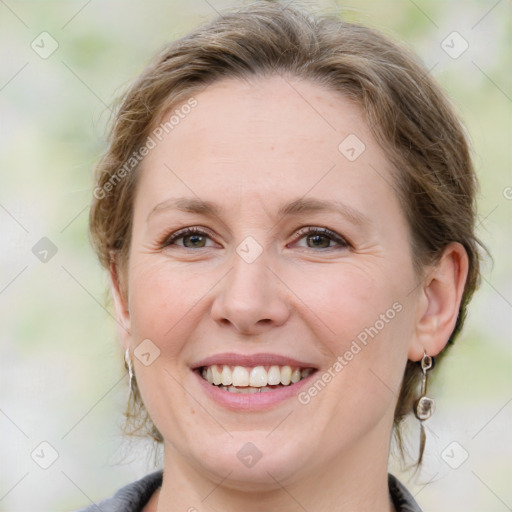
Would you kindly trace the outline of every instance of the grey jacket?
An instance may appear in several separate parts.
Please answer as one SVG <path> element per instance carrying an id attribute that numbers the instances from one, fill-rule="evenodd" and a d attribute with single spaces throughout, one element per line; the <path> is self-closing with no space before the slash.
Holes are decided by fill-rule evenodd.
<path id="1" fill-rule="evenodd" d="M 141 512 L 143 508 L 147 503 L 154 492 L 162 483 L 162 471 L 158 471 L 148 475 L 137 481 L 129 484 L 119 490 L 112 497 L 97 504 L 93 504 L 78 512 Z M 393 475 L 389 474 L 388 479 L 390 494 L 397 512 L 422 512 L 415 500 L 404 486 Z"/>

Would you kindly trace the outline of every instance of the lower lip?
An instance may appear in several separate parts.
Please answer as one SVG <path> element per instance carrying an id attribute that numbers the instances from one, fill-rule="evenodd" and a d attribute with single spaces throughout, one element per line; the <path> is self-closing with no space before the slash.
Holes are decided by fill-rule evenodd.
<path id="1" fill-rule="evenodd" d="M 217 403 L 229 409 L 239 411 L 257 411 L 270 408 L 285 401 L 286 400 L 297 396 L 301 389 L 309 384 L 310 380 L 318 372 L 315 371 L 295 384 L 262 393 L 235 393 L 226 391 L 215 385 L 211 384 L 200 375 L 198 370 L 193 371 L 199 382 L 202 388 L 209 397 Z"/>

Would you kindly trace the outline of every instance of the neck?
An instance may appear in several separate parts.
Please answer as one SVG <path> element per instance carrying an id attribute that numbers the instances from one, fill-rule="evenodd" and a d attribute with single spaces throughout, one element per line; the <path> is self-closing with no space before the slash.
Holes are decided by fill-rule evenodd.
<path id="1" fill-rule="evenodd" d="M 227 478 L 215 481 L 196 467 L 191 466 L 190 461 L 179 453 L 170 445 L 166 443 L 163 485 L 158 497 L 158 512 L 168 512 L 176 510 L 224 512 L 233 512 L 241 510 L 245 512 L 258 512 L 263 508 L 285 512 L 295 512 L 300 509 L 320 511 L 355 512 L 396 512 L 390 498 L 388 486 L 387 467 L 389 452 L 389 437 L 382 440 L 382 429 L 376 429 L 330 460 L 328 464 L 323 463 L 321 467 L 311 468 L 301 477 L 285 482 L 279 482 L 271 477 L 272 469 L 268 470 L 269 478 L 267 488 L 250 491 L 242 490 L 243 483 L 235 480 L 234 473 L 226 470 Z"/>

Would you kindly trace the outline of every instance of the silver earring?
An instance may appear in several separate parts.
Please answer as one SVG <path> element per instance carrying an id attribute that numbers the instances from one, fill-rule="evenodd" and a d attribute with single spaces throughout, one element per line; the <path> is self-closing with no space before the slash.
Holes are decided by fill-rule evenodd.
<path id="1" fill-rule="evenodd" d="M 125 352 L 125 366 L 128 372 L 129 380 L 128 398 L 129 400 L 131 394 L 133 391 L 133 385 L 134 377 L 133 366 L 132 361 L 130 355 L 129 348 L 127 348 Z"/>
<path id="2" fill-rule="evenodd" d="M 421 361 L 422 377 L 421 392 L 420 397 L 417 401 L 414 408 L 414 412 L 416 416 L 420 421 L 420 441 L 419 450 L 418 467 L 422 462 L 426 441 L 426 434 L 423 422 L 431 417 L 435 409 L 435 404 L 434 400 L 426 395 L 427 391 L 427 372 L 433 368 L 434 364 L 434 358 L 428 355 L 424 351 L 424 355 Z"/>
<path id="3" fill-rule="evenodd" d="M 420 397 L 416 403 L 414 412 L 416 416 L 420 421 L 424 421 L 428 419 L 433 415 L 435 408 L 435 404 L 434 400 L 426 395 L 427 391 L 427 372 L 433 368 L 434 362 L 434 358 L 426 354 L 426 351 L 421 361 L 422 377 L 421 392 Z"/>

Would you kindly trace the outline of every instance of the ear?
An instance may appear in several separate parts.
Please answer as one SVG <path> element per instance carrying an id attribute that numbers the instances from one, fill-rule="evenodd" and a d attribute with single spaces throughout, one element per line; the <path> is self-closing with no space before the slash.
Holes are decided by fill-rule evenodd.
<path id="1" fill-rule="evenodd" d="M 131 334 L 131 325 L 128 301 L 128 294 L 125 292 L 126 288 L 121 281 L 121 275 L 116 256 L 111 253 L 110 268 L 110 272 L 111 294 L 113 298 L 115 311 L 115 318 L 117 325 L 118 336 L 125 350 L 130 346 Z"/>
<path id="2" fill-rule="evenodd" d="M 425 351 L 428 355 L 434 356 L 438 355 L 446 345 L 455 327 L 457 319 L 468 272 L 468 259 L 467 252 L 459 242 L 452 242 L 445 249 L 438 263 L 430 270 L 426 276 L 419 294 L 418 311 L 415 329 L 415 336 L 409 348 L 408 358 L 413 361 L 419 361 L 423 356 Z"/>

